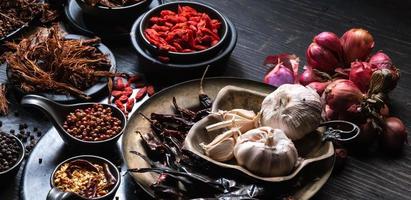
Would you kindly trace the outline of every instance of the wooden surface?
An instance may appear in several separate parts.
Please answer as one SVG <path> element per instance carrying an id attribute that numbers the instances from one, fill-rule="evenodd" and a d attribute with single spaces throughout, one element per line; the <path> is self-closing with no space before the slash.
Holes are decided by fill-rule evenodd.
<path id="1" fill-rule="evenodd" d="M 409 131 L 411 123 L 411 65 L 409 61 L 411 53 L 411 2 L 398 0 L 388 1 L 347 1 L 343 0 L 311 1 L 306 0 L 302 1 L 230 0 L 203 0 L 218 9 L 232 20 L 236 26 L 239 34 L 237 46 L 222 75 L 241 77 L 260 81 L 266 71 L 261 64 L 266 55 L 288 52 L 297 54 L 305 64 L 305 51 L 314 35 L 322 31 L 331 31 L 340 35 L 351 27 L 361 27 L 369 30 L 373 35 L 376 42 L 375 50 L 382 50 L 390 56 L 401 71 L 401 79 L 397 87 L 391 94 L 392 113 L 404 120 Z M 401 157 L 393 158 L 377 152 L 372 154 L 360 157 L 350 157 L 345 168 L 339 173 L 334 174 L 314 198 L 319 199 L 411 199 L 411 147 L 407 145 Z M 105 41 L 114 53 L 120 70 L 133 72 L 139 69 L 137 56 L 128 41 L 120 42 L 111 42 Z M 14 190 L 0 190 L 0 199 L 18 199 L 18 181 L 10 183 L 14 186 Z M 39 123 L 43 127 L 49 127 L 35 115 L 33 116 L 38 119 L 29 123 Z M 151 79 L 152 82 L 162 85 L 161 80 Z M 14 123 L 19 123 L 17 118 Z"/>

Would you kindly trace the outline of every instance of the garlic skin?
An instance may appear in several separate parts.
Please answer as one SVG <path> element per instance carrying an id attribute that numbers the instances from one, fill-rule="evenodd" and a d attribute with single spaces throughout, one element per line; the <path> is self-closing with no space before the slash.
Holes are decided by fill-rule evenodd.
<path id="1" fill-rule="evenodd" d="M 234 155 L 239 165 L 243 166 L 254 174 L 266 177 L 283 176 L 289 174 L 294 168 L 297 162 L 298 154 L 293 142 L 288 138 L 282 130 L 269 127 L 259 127 L 261 128 L 254 129 L 247 132 L 237 138 L 237 142 L 234 148 Z"/>
<path id="2" fill-rule="evenodd" d="M 276 89 L 275 91 L 270 94 L 263 100 L 261 110 L 261 125 L 283 130 L 288 137 L 292 140 L 297 140 L 302 138 L 307 134 L 316 129 L 320 123 L 321 119 L 322 102 L 320 97 L 316 91 L 311 88 L 296 84 L 284 84 Z"/>

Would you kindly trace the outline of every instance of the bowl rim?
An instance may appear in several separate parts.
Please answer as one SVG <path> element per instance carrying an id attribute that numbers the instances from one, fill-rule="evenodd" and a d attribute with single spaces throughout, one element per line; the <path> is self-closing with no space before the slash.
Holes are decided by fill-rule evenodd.
<path id="1" fill-rule="evenodd" d="M 111 8 L 106 6 L 102 6 L 96 5 L 98 6 L 92 6 L 88 4 L 83 0 L 77 0 L 75 1 L 80 1 L 85 4 L 92 7 L 99 9 L 106 10 L 123 10 L 136 7 L 142 5 L 140 4 L 144 4 L 144 3 L 152 1 L 153 0 L 142 0 L 136 3 L 130 5 L 124 6 L 115 7 Z"/>
<path id="2" fill-rule="evenodd" d="M 20 155 L 18 161 L 11 167 L 4 171 L 0 171 L 0 175 L 3 175 L 9 173 L 11 171 L 12 171 L 20 165 L 24 159 L 25 155 L 25 148 L 23 142 L 18 138 L 15 135 L 11 134 L 4 133 L 0 133 L 1 134 L 5 134 L 13 137 L 17 142 L 20 147 Z"/>
<path id="3" fill-rule="evenodd" d="M 226 18 L 222 13 L 211 6 L 203 3 L 187 1 L 177 1 L 175 2 L 171 2 L 163 4 L 162 4 L 151 9 L 145 13 L 144 13 L 138 26 L 138 34 L 143 40 L 143 42 L 150 46 L 158 51 L 159 51 L 159 48 L 148 41 L 144 34 L 143 26 L 143 22 L 154 13 L 169 5 L 180 4 L 195 5 L 200 7 L 204 7 L 212 11 L 222 19 L 222 26 L 225 27 L 224 31 L 219 40 L 218 43 L 206 49 L 198 51 L 188 52 L 183 52 L 167 51 L 166 54 L 182 56 L 196 55 L 200 55 L 202 54 L 210 51 L 217 48 L 224 43 L 225 39 L 228 37 L 228 33 L 230 30 L 228 23 Z"/>
<path id="4" fill-rule="evenodd" d="M 72 157 L 66 159 L 58 164 L 54 169 L 51 175 L 50 176 L 50 185 L 53 189 L 55 187 L 54 182 L 53 180 L 56 172 L 62 165 L 70 161 L 78 159 L 83 159 L 89 161 L 91 161 L 88 159 L 95 159 L 101 161 L 101 163 L 107 163 L 112 168 L 113 168 L 117 176 L 117 180 L 115 185 L 113 187 L 106 195 L 100 197 L 94 198 L 89 199 L 92 200 L 99 200 L 105 198 L 110 195 L 117 190 L 120 185 L 121 181 L 121 175 L 119 171 L 115 165 L 110 161 L 107 159 L 100 156 L 86 154 L 84 155 L 79 155 Z"/>
<path id="5" fill-rule="evenodd" d="M 127 118 L 123 112 L 118 108 L 115 106 L 110 104 L 100 103 L 96 102 L 98 103 L 83 103 L 71 104 L 71 106 L 81 106 L 89 104 L 89 105 L 96 104 L 100 104 L 106 107 L 110 107 L 111 109 L 115 109 L 119 112 L 122 119 L 120 119 L 123 123 L 124 121 L 121 131 L 114 136 L 111 137 L 107 139 L 98 141 L 88 141 L 79 139 L 70 134 L 60 125 L 62 130 L 63 131 L 60 131 L 57 129 L 58 132 L 64 132 L 62 133 L 68 136 L 72 139 L 85 145 L 90 144 L 103 144 L 111 141 L 116 140 L 123 134 L 127 126 Z"/>

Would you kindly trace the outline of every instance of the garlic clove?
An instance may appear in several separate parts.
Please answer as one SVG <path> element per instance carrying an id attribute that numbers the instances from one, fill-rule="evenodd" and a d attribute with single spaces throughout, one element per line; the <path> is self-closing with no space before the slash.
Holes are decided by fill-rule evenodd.
<path id="1" fill-rule="evenodd" d="M 226 111 L 219 111 L 219 112 L 222 116 L 224 120 L 218 123 L 210 125 L 206 127 L 207 132 L 209 132 L 220 129 L 225 128 L 240 128 L 240 132 L 245 132 L 249 130 L 253 129 L 259 126 L 260 116 L 259 112 L 257 115 L 254 111 L 253 111 L 241 109 L 232 109 L 234 110 Z"/>
<path id="2" fill-rule="evenodd" d="M 233 152 L 234 146 L 236 142 L 236 138 L 242 133 L 237 129 L 232 129 L 230 130 L 225 132 L 219 135 L 213 139 L 210 143 L 206 145 L 202 143 L 203 144 L 200 144 L 203 149 L 205 154 L 209 157 L 217 161 L 225 161 L 229 160 L 233 158 Z"/>

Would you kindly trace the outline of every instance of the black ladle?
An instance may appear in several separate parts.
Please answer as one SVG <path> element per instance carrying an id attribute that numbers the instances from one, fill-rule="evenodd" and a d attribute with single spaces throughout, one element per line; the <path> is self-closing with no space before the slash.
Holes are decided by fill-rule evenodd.
<path id="1" fill-rule="evenodd" d="M 325 141 L 335 141 L 339 142 L 343 144 L 346 143 L 350 143 L 354 140 L 356 139 L 360 132 L 360 128 L 355 124 L 354 123 L 342 120 L 333 120 L 321 123 L 319 127 L 325 127 L 325 130 L 323 134 L 322 140 Z"/>
<path id="2" fill-rule="evenodd" d="M 114 106 L 109 104 L 101 104 L 105 107 L 110 107 L 112 111 L 112 115 L 120 120 L 122 129 L 118 134 L 108 139 L 100 141 L 87 141 L 81 140 L 71 135 L 63 128 L 63 124 L 66 119 L 66 116 L 71 112 L 73 112 L 77 109 L 84 109 L 88 108 L 92 106 L 97 103 L 82 103 L 66 105 L 60 104 L 38 95 L 25 95 L 21 101 L 21 105 L 25 106 L 29 106 L 38 108 L 44 112 L 49 118 L 65 143 L 69 145 L 74 145 L 77 147 L 84 147 L 84 149 L 98 149 L 106 146 L 115 145 L 117 141 L 125 129 L 127 120 L 126 117 L 121 110 Z"/>

